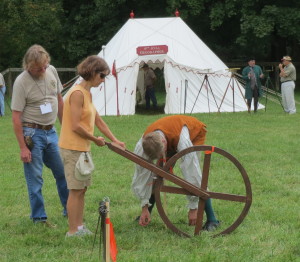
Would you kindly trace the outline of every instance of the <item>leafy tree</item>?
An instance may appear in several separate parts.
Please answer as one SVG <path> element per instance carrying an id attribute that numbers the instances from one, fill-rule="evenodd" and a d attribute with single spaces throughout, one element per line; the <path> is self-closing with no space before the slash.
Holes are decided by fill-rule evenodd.
<path id="1" fill-rule="evenodd" d="M 128 1 L 124 0 L 118 0 L 114 1 L 108 0 L 95 0 L 91 1 L 79 0 L 73 4 L 73 1 L 68 0 L 64 0 L 63 5 L 65 12 L 65 16 L 66 22 L 64 28 L 65 33 L 68 39 L 64 47 L 65 48 L 71 62 L 75 64 L 84 57 L 91 54 L 97 54 L 101 49 L 102 45 L 105 45 L 129 18 L 129 15 L 132 9 L 137 16 L 138 17 L 151 17 L 161 15 L 166 16 L 165 8 L 165 4 L 157 2 L 142 1 L 132 0 Z"/>
<path id="2" fill-rule="evenodd" d="M 300 58 L 300 27 L 298 26 L 300 18 L 300 0 L 291 0 L 287 2 L 276 0 L 167 0 L 155 1 L 145 0 L 141 1 L 135 0 L 76 0 L 0 0 L 0 15 L 1 19 L 0 28 L 0 70 L 10 67 L 20 66 L 23 55 L 29 46 L 36 43 L 43 45 L 50 53 L 56 66 L 73 67 L 81 60 L 88 55 L 98 53 L 103 45 L 107 43 L 129 18 L 129 14 L 132 9 L 136 18 L 151 17 L 168 17 L 173 16 L 177 7 L 181 17 L 204 42 L 225 61 L 242 58 L 249 55 L 254 55 L 262 60 L 276 60 L 285 54 L 289 54 L 296 60 Z"/>
<path id="3" fill-rule="evenodd" d="M 209 11 L 209 15 L 211 20 L 211 27 L 213 30 L 227 25 L 227 20 L 238 18 L 239 30 L 234 38 L 234 45 L 238 47 L 236 54 L 241 52 L 251 54 L 256 54 L 266 59 L 278 59 L 284 54 L 289 54 L 299 59 L 299 47 L 300 33 L 300 29 L 298 25 L 300 20 L 300 2 L 296 0 L 287 2 L 275 0 L 276 1 L 264 0 L 245 0 L 243 1 L 229 0 L 223 1 L 214 1 Z"/>
<path id="4" fill-rule="evenodd" d="M 88 1 L 78 0 L 74 6 L 73 1 L 63 1 L 65 13 L 65 21 L 64 26 L 65 38 L 66 40 L 63 46 L 68 56 L 68 59 L 71 63 L 76 64 L 87 55 L 96 54 L 100 51 L 102 45 L 108 41 L 108 37 L 115 33 L 119 26 L 116 22 L 116 18 L 111 17 L 112 6 L 117 5 L 119 1 Z M 103 6 L 107 2 L 107 7 Z"/>
<path id="5" fill-rule="evenodd" d="M 1 29 L 0 34 L 0 41 L 1 45 L 0 52 L 0 68 L 4 69 L 10 67 L 20 67 L 22 62 L 22 58 L 28 47 L 34 44 L 40 44 L 48 50 L 51 56 L 59 58 L 59 44 L 61 41 L 61 37 L 62 29 L 60 20 L 63 13 L 61 8 L 60 1 L 54 1 L 14 0 L 0 0 Z"/>
<path id="6" fill-rule="evenodd" d="M 233 0 L 167 0 L 168 5 L 167 10 L 178 8 L 182 17 L 196 33 L 199 36 L 220 56 L 227 61 L 233 58 L 237 58 L 254 54 L 262 59 L 269 60 L 279 59 L 284 54 L 290 54 L 296 59 L 300 59 L 299 40 L 300 40 L 299 33 L 300 29 L 298 25 L 300 20 L 300 2 L 296 0 L 286 2 L 277 0 L 245 0 L 243 1 Z"/>

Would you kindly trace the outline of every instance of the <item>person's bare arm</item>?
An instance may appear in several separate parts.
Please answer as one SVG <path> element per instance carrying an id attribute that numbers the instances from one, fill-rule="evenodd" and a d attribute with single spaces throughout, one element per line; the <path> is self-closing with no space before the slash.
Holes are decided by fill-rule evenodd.
<path id="1" fill-rule="evenodd" d="M 58 116 L 60 123 L 62 123 L 63 111 L 63 105 L 64 101 L 63 103 L 63 98 L 61 94 L 59 94 L 57 95 L 58 103 Z"/>
<path id="2" fill-rule="evenodd" d="M 24 140 L 22 125 L 21 119 L 22 115 L 22 112 L 13 110 L 12 113 L 12 119 L 14 131 L 16 137 L 19 145 L 20 151 L 20 156 L 21 160 L 25 163 L 31 162 L 31 153 L 29 149 L 27 147 Z"/>
<path id="3" fill-rule="evenodd" d="M 95 122 L 95 124 L 100 131 L 109 139 L 113 142 L 114 142 L 121 146 L 121 147 L 125 148 L 125 143 L 118 140 L 111 131 L 108 126 L 103 120 L 98 113 L 96 113 Z"/>

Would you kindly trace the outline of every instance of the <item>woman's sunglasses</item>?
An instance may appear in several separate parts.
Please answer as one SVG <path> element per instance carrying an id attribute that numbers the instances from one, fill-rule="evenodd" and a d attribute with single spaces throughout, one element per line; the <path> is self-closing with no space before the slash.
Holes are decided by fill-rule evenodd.
<path id="1" fill-rule="evenodd" d="M 106 79 L 104 78 L 108 76 L 108 74 L 105 74 L 100 72 L 99 74 L 101 79 Z"/>

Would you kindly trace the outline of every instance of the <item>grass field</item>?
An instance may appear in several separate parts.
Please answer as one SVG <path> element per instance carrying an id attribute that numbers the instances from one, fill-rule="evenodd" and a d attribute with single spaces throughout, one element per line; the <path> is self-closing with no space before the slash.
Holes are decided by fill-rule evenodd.
<path id="1" fill-rule="evenodd" d="M 111 218 L 114 226 L 118 248 L 118 261 L 182 261 L 186 262 L 195 261 L 234 261 L 238 262 L 259 261 L 265 262 L 300 261 L 300 224 L 299 220 L 300 178 L 300 154 L 299 149 L 300 107 L 297 103 L 298 114 L 286 115 L 278 104 L 269 101 L 267 111 L 261 110 L 257 114 L 240 113 L 193 114 L 200 120 L 207 124 L 208 131 L 206 144 L 221 148 L 232 154 L 242 163 L 248 174 L 252 185 L 253 201 L 249 214 L 244 221 L 232 234 L 221 237 L 212 238 L 210 234 L 205 232 L 199 236 L 190 238 L 181 237 L 166 228 L 155 209 L 153 213 L 151 224 L 145 228 L 140 227 L 134 220 L 140 211 L 139 203 L 132 193 L 130 188 L 134 165 L 128 160 L 114 153 L 105 147 L 101 148 L 92 147 L 96 170 L 93 176 L 93 183 L 86 193 L 85 222 L 88 228 L 95 232 L 98 219 L 98 203 L 107 195 L 111 201 Z M 65 239 L 65 234 L 68 228 L 67 221 L 62 215 L 53 177 L 50 171 L 45 168 L 43 193 L 49 221 L 57 224 L 57 228 L 51 229 L 38 225 L 34 225 L 29 219 L 29 203 L 22 165 L 19 159 L 19 149 L 12 129 L 11 114 L 7 108 L 7 114 L 0 119 L 0 153 L 1 194 L 0 203 L 1 207 L 0 224 L 0 261 L 60 261 L 102 261 L 99 257 L 99 237 L 97 237 L 97 245 L 92 252 L 93 237 L 78 239 Z M 135 144 L 148 124 L 163 116 L 160 112 L 145 113 L 141 107 L 136 115 L 116 117 L 108 116 L 103 118 L 120 140 L 125 141 L 129 150 L 133 151 Z M 215 159 L 215 170 L 210 188 L 228 192 L 243 191 L 243 186 L 240 177 L 236 176 L 231 166 Z M 214 200 L 213 203 L 218 217 L 224 225 L 238 215 L 239 209 L 226 203 Z M 172 215 L 176 207 L 168 206 Z M 180 209 L 185 215 L 187 211 L 184 206 Z M 298 91 L 296 100 L 300 101 L 300 95 Z"/>

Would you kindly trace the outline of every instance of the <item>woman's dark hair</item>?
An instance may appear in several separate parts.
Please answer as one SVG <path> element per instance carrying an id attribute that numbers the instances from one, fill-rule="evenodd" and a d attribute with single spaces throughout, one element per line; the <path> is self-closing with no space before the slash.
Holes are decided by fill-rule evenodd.
<path id="1" fill-rule="evenodd" d="M 91 55 L 93 56 L 89 56 L 82 61 L 77 67 L 77 71 L 80 76 L 85 80 L 88 81 L 92 79 L 95 75 L 102 72 L 108 74 L 110 73 L 110 69 L 105 60 L 96 55 Z"/>

